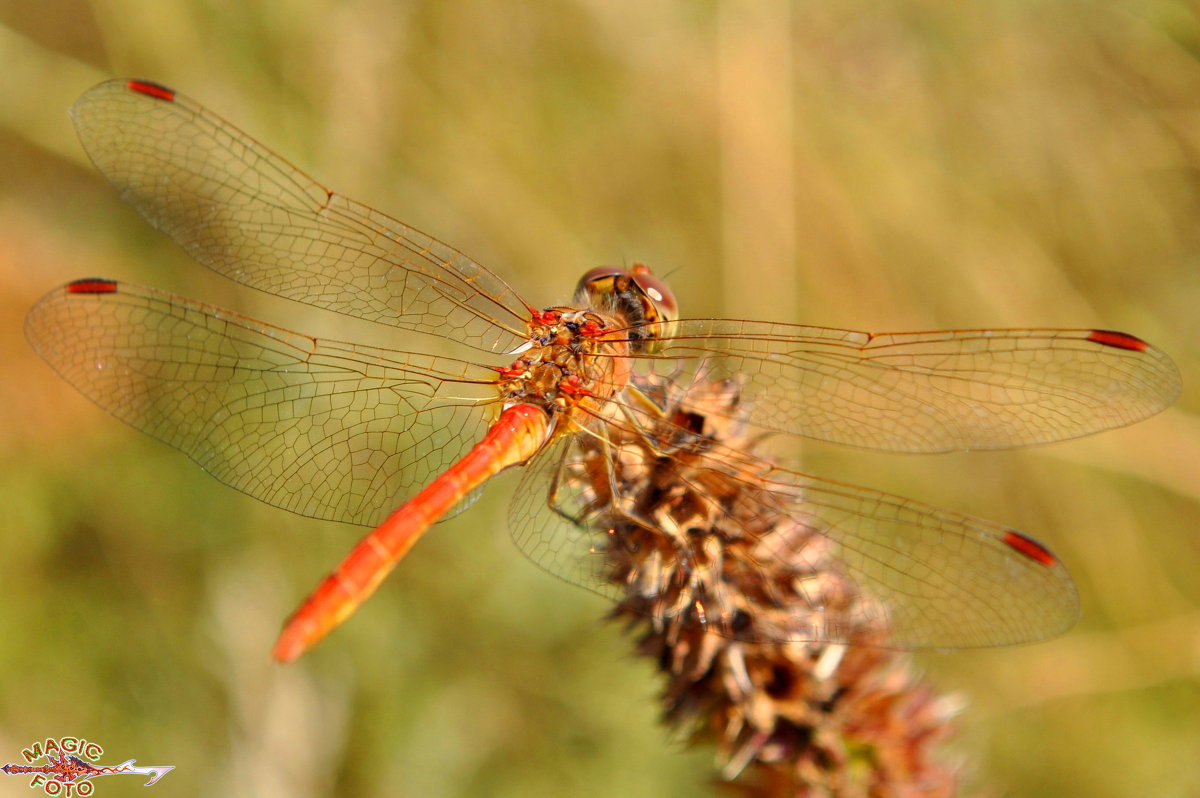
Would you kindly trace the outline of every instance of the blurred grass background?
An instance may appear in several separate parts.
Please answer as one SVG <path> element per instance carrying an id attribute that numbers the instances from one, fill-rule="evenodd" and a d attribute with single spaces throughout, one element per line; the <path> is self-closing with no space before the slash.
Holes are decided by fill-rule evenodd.
<path id="1" fill-rule="evenodd" d="M 790 3 L 597 0 L 509 4 L 465 0 L 211 3 L 204 0 L 0 0 L 0 348 L 6 360 L 0 398 L 0 762 L 45 736 L 81 735 L 106 747 L 106 760 L 178 765 L 155 795 L 292 796 L 692 796 L 710 793 L 709 751 L 685 749 L 655 726 L 655 679 L 617 630 L 600 623 L 604 602 L 537 572 L 508 542 L 502 517 L 514 480 L 503 476 L 476 507 L 431 534 L 357 618 L 298 667 L 279 668 L 267 656 L 279 623 L 361 532 L 265 508 L 208 478 L 182 456 L 110 419 L 59 381 L 23 342 L 21 318 L 39 295 L 76 276 L 117 277 L 173 290 L 327 337 L 352 335 L 347 321 L 240 290 L 197 266 L 125 206 L 84 159 L 64 112 L 82 90 L 110 76 L 148 77 L 188 93 L 334 187 L 448 241 L 506 277 L 537 306 L 564 301 L 581 271 L 598 263 L 645 261 L 670 277 L 687 314 L 743 316 L 875 330 L 969 326 L 1109 327 L 1135 332 L 1173 354 L 1185 376 L 1178 407 L 1137 427 L 1034 451 L 917 458 L 809 447 L 805 468 L 1007 522 L 1053 545 L 1079 580 L 1085 615 L 1077 630 L 1045 645 L 920 657 L 932 680 L 969 701 L 950 759 L 961 762 L 971 792 L 1027 796 L 1200 795 L 1199 427 L 1195 418 L 1200 286 L 1200 7 L 1174 0 Z M 16 779 L 0 784 L 2 794 L 22 794 Z"/>

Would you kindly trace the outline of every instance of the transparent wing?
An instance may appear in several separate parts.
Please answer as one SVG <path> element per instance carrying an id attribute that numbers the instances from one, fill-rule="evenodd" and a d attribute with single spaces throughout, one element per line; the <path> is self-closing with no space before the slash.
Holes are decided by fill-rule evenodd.
<path id="1" fill-rule="evenodd" d="M 509 529 L 517 547 L 534 563 L 570 583 L 582 586 L 614 600 L 622 597 L 621 586 L 608 578 L 606 551 L 609 542 L 606 527 L 594 514 L 590 518 L 587 511 L 594 503 L 593 481 L 581 477 L 580 470 L 596 465 L 593 459 L 576 436 L 560 436 L 526 465 L 509 507 Z M 597 475 L 597 479 L 608 479 L 603 475 Z"/>
<path id="2" fill-rule="evenodd" d="M 60 375 L 112 415 L 186 453 L 216 478 L 262 501 L 310 517 L 374 525 L 477 442 L 499 410 L 494 371 L 464 361 L 314 339 L 168 293 L 106 280 L 81 280 L 43 297 L 29 312 L 24 329 L 33 347 Z"/>
<path id="3" fill-rule="evenodd" d="M 699 447 L 683 446 L 664 458 L 661 448 L 648 457 L 644 443 L 607 444 L 609 453 L 577 436 L 562 441 L 529 466 L 510 508 L 510 526 L 515 542 L 532 561 L 560 577 L 617 600 L 671 595 L 671 588 L 712 569 L 719 573 L 709 582 L 712 591 L 742 591 L 728 602 L 765 601 L 786 619 L 748 632 L 711 614 L 703 622 L 726 635 L 756 639 L 856 643 L 870 629 L 881 644 L 899 648 L 955 648 L 999 645 L 1043 639 L 1067 630 L 1079 613 L 1076 589 L 1062 564 L 1044 546 L 1014 530 L 952 511 L 865 488 L 846 485 L 778 467 L 708 441 Z M 689 613 L 697 595 L 674 610 Z"/>
<path id="4" fill-rule="evenodd" d="M 905 648 L 950 648 L 1004 645 L 1046 639 L 1068 630 L 1079 617 L 1077 590 L 1064 566 L 1041 544 L 1015 530 L 964 514 L 869 489 L 839 483 L 776 467 L 769 472 L 765 488 L 743 493 L 743 512 L 777 512 L 780 504 L 790 520 L 829 541 L 839 566 L 866 597 L 858 611 L 879 617 L 889 645 Z M 766 535 L 755 553 L 765 559 L 783 563 L 803 562 L 813 544 L 802 537 L 797 545 L 789 535 Z M 832 638 L 863 619 L 832 617 L 823 619 Z"/>
<path id="5" fill-rule="evenodd" d="M 490 351 L 509 351 L 521 341 L 528 307 L 502 279 L 448 246 L 377 211 L 327 189 L 231 125 L 184 96 L 154 85 L 135 81 L 110 81 L 90 89 L 72 106 L 71 115 L 84 148 L 96 166 L 146 219 L 176 240 L 198 261 L 222 274 L 254 288 L 350 315 L 449 338 Z"/>
<path id="6" fill-rule="evenodd" d="M 968 449 L 992 449 L 1059 441 L 1137 422 L 1167 407 L 1180 392 L 1178 368 L 1163 353 L 1131 335 L 1103 330 L 972 330 L 877 334 L 815 327 L 736 320 L 684 320 L 665 327 L 661 350 L 638 359 L 638 372 L 683 380 L 702 369 L 714 379 L 738 379 L 746 400 L 738 412 L 759 426 L 827 441 L 889 451 L 929 453 Z"/>

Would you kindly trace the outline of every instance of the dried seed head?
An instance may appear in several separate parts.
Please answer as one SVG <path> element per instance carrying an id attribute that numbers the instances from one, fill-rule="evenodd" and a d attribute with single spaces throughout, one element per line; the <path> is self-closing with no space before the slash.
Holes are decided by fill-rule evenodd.
<path id="1" fill-rule="evenodd" d="M 600 520 L 610 533 L 604 552 L 607 579 L 622 592 L 613 614 L 638 631 L 637 652 L 655 660 L 668 679 L 663 697 L 665 721 L 693 738 L 715 740 L 723 779 L 738 781 L 729 787 L 745 795 L 953 795 L 956 787 L 955 771 L 935 759 L 934 748 L 948 735 L 957 704 L 939 698 L 913 674 L 908 656 L 879 646 L 887 638 L 886 615 L 840 568 L 834 542 L 788 511 L 797 497 L 780 498 L 770 478 L 771 462 L 747 455 L 755 446 L 737 420 L 739 391 L 731 381 L 696 383 L 684 390 L 661 379 L 640 387 L 664 409 L 664 422 L 609 442 L 613 484 L 589 488 L 591 506 L 611 507 Z"/>

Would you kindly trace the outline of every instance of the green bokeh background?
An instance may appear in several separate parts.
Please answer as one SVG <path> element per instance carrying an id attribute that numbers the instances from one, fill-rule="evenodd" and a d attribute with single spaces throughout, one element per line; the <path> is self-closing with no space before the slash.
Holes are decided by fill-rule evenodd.
<path id="1" fill-rule="evenodd" d="M 272 510 L 209 479 L 182 456 L 112 420 L 55 378 L 23 342 L 21 317 L 39 295 L 76 276 L 108 276 L 166 288 L 316 334 L 415 348 L 423 342 L 239 289 L 196 265 L 133 213 L 86 162 L 64 112 L 79 93 L 108 76 L 146 76 L 192 95 L 332 186 L 453 244 L 506 277 L 536 306 L 562 302 L 586 267 L 643 260 L 669 276 L 687 314 L 743 316 L 874 330 L 996 326 L 1108 327 L 1133 331 L 1174 355 L 1185 377 L 1178 406 L 1138 427 L 1038 450 L 923 458 L 879 455 L 814 444 L 804 451 L 806 469 L 1001 520 L 1045 540 L 1068 564 L 1080 585 L 1085 617 L 1069 635 L 1038 646 L 919 656 L 918 665 L 964 709 L 948 760 L 960 763 L 970 792 L 1020 796 L 1200 795 L 1200 534 L 1200 425 L 1195 417 L 1200 296 L 1200 12 L 1195 4 L 1154 0 L 941 3 L 909 0 L 812 3 L 595 0 L 496 2 L 0 0 L 0 282 L 0 763 L 44 736 L 81 735 L 106 747 L 105 760 L 177 765 L 154 796 L 698 796 L 712 792 L 709 750 L 685 748 L 656 725 L 656 676 L 603 617 L 605 602 L 540 573 L 508 542 L 503 517 L 513 476 L 501 477 L 473 510 L 437 528 L 354 620 L 299 666 L 276 667 L 267 654 L 282 618 L 361 532 Z M 142 787 L 114 779 L 96 784 L 102 795 L 132 794 Z M 16 778 L 0 781 L 0 795 L 26 794 Z"/>

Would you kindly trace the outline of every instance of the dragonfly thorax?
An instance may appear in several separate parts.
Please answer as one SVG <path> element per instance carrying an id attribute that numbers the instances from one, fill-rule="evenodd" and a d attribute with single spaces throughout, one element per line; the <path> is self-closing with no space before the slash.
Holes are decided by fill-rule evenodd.
<path id="1" fill-rule="evenodd" d="M 529 341 L 517 350 L 519 358 L 501 372 L 500 389 L 506 405 L 521 403 L 537 405 L 553 415 L 582 406 L 584 412 L 595 413 L 610 398 L 622 390 L 628 381 L 630 372 L 627 358 L 630 348 L 627 332 L 606 317 L 591 310 L 556 307 L 535 314 L 529 323 Z"/>

